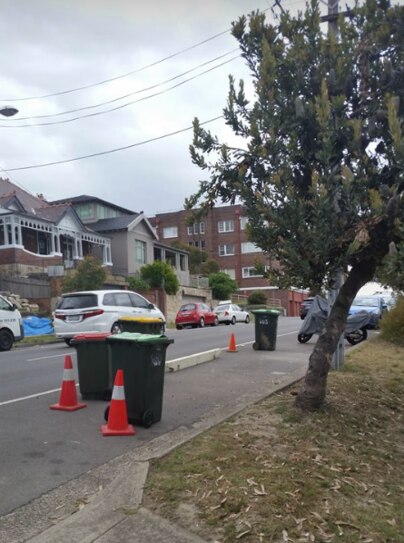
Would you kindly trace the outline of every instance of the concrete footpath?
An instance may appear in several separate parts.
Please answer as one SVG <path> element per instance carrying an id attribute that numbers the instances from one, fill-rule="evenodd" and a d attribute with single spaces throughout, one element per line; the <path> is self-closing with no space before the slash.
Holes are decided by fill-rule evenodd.
<path id="1" fill-rule="evenodd" d="M 59 487 L 0 519 L 0 543 L 130 543 L 204 543 L 201 538 L 156 515 L 142 506 L 143 489 L 146 483 L 150 460 L 161 457 L 200 434 L 266 397 L 290 385 L 303 377 L 307 368 L 309 352 L 297 352 L 293 349 L 284 349 L 273 351 L 254 351 L 249 344 L 238 348 L 238 353 L 215 352 L 211 361 L 203 359 L 203 363 L 216 364 L 218 359 L 236 355 L 247 364 L 270 359 L 279 367 L 284 367 L 286 371 L 272 371 L 268 377 L 268 381 L 255 391 L 234 399 L 218 409 L 214 409 L 192 424 L 179 427 L 146 443 L 115 459 L 86 473 L 80 477 Z M 192 365 L 192 358 L 173 364 L 172 372 Z M 295 363 L 291 372 L 287 369 L 292 358 Z M 202 362 L 200 358 L 195 358 L 195 365 Z M 127 439 L 125 436 L 106 439 Z"/>

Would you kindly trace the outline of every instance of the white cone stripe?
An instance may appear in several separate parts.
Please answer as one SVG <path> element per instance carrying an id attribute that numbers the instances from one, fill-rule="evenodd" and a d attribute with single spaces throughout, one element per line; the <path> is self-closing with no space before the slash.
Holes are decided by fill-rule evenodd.
<path id="1" fill-rule="evenodd" d="M 74 370 L 72 369 L 64 369 L 63 374 L 63 381 L 74 381 L 75 377 L 74 376 Z"/>
<path id="2" fill-rule="evenodd" d="M 122 386 L 115 385 L 113 388 L 113 390 L 111 400 L 125 400 L 125 398 L 124 387 Z"/>

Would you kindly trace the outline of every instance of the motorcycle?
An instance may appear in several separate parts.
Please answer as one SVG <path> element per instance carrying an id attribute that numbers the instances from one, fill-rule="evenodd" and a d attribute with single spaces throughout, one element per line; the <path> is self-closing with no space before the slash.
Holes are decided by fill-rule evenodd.
<path id="1" fill-rule="evenodd" d="M 321 334 L 328 316 L 329 310 L 329 302 L 317 294 L 314 299 L 300 329 L 298 335 L 298 342 L 303 343 L 308 342 L 314 334 Z M 368 312 L 364 311 L 348 316 L 344 333 L 344 337 L 351 345 L 355 345 L 367 339 L 367 326 L 370 320 L 371 316 Z"/>

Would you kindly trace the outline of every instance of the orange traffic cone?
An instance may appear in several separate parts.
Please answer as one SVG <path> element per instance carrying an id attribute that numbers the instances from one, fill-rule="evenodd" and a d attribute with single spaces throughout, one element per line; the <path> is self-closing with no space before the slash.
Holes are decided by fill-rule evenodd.
<path id="1" fill-rule="evenodd" d="M 59 403 L 51 405 L 50 409 L 66 411 L 74 411 L 86 407 L 86 403 L 78 403 L 77 398 L 77 394 L 73 372 L 73 368 L 72 361 L 70 355 L 66 355 L 65 360 L 61 393 Z"/>
<path id="2" fill-rule="evenodd" d="M 234 334 L 231 334 L 229 345 L 227 352 L 237 352 L 236 344 L 235 342 L 235 338 Z"/>
<path id="3" fill-rule="evenodd" d="M 135 430 L 134 426 L 128 424 L 124 387 L 123 370 L 119 369 L 116 373 L 108 415 L 108 420 L 107 424 L 101 426 L 101 431 L 104 436 L 129 435 L 135 435 Z"/>

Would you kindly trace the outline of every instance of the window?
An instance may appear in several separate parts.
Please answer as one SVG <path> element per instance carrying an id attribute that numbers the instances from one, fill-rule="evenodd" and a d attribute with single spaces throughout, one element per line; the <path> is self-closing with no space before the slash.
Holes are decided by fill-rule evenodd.
<path id="1" fill-rule="evenodd" d="M 226 269 L 226 268 L 221 270 L 222 272 L 227 274 L 231 279 L 235 279 L 236 278 L 235 273 L 235 269 Z"/>
<path id="2" fill-rule="evenodd" d="M 129 293 L 129 297 L 133 306 L 136 307 L 144 308 L 148 308 L 149 306 L 149 302 L 141 296 L 135 293 Z"/>
<path id="3" fill-rule="evenodd" d="M 123 293 L 115 293 L 114 296 L 116 304 L 116 306 L 132 307 L 132 303 L 128 293 L 121 292 Z"/>
<path id="4" fill-rule="evenodd" d="M 234 220 L 225 220 L 221 221 L 218 221 L 218 231 L 219 233 L 228 232 L 233 232 L 234 230 Z"/>
<path id="5" fill-rule="evenodd" d="M 146 242 L 141 241 L 139 240 L 135 240 L 135 252 L 136 250 L 135 258 L 137 263 L 141 264 L 145 264 L 147 263 L 147 259 Z"/>
<path id="6" fill-rule="evenodd" d="M 219 256 L 223 256 L 234 255 L 235 253 L 235 245 L 233 244 L 227 244 L 223 245 L 219 245 Z"/>
<path id="7" fill-rule="evenodd" d="M 241 252 L 244 253 L 251 253 L 262 252 L 262 250 L 253 243 L 251 242 L 245 242 L 241 244 Z"/>
<path id="8" fill-rule="evenodd" d="M 248 218 L 246 217 L 240 217 L 240 228 L 241 230 L 245 230 L 246 226 L 246 225 L 248 222 Z"/>
<path id="9" fill-rule="evenodd" d="M 188 235 L 191 236 L 197 234 L 204 234 L 205 232 L 205 223 L 203 222 L 199 222 L 201 223 L 192 223 L 194 224 L 188 226 L 187 229 Z"/>
<path id="10" fill-rule="evenodd" d="M 76 208 L 76 210 L 80 218 L 84 220 L 93 217 L 93 206 L 90 204 L 82 204 Z"/>
<path id="11" fill-rule="evenodd" d="M 166 239 L 170 238 L 174 238 L 178 237 L 178 227 L 176 226 L 170 226 L 172 227 L 167 227 L 163 228 L 163 238 Z"/>
<path id="12" fill-rule="evenodd" d="M 258 273 L 255 268 L 256 267 L 243 267 L 242 270 L 242 276 L 243 278 L 258 277 L 263 277 L 263 275 Z M 265 265 L 265 271 L 269 270 L 268 269 L 267 265 L 266 267 Z"/>

